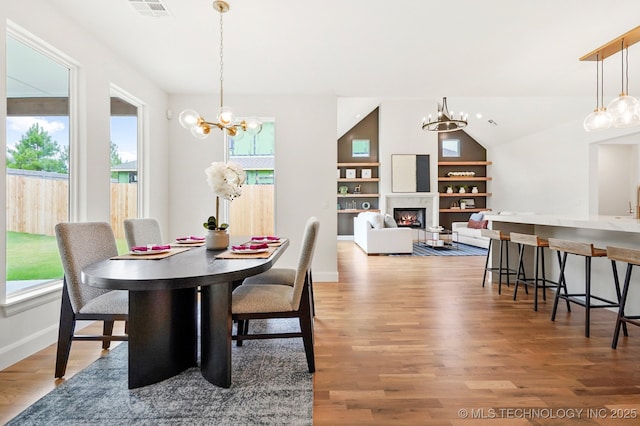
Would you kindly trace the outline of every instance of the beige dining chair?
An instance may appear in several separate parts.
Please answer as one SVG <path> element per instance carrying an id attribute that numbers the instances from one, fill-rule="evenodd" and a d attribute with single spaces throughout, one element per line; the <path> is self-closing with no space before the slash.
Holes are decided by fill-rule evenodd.
<path id="1" fill-rule="evenodd" d="M 242 340 L 302 337 L 309 371 L 312 374 L 315 370 L 313 342 L 313 319 L 311 310 L 309 273 L 316 244 L 319 226 L 318 218 L 313 217 L 308 220 L 305 228 L 293 285 L 288 285 L 263 283 L 259 285 L 241 285 L 232 292 L 232 317 L 238 322 L 236 334 L 231 337 L 237 341 L 240 347 Z M 249 320 L 271 318 L 298 318 L 300 332 L 249 334 L 248 324 Z"/>
<path id="2" fill-rule="evenodd" d="M 102 222 L 87 222 L 83 223 L 60 223 L 55 226 L 55 231 L 64 273 L 61 309 L 55 371 L 55 377 L 61 377 L 65 375 L 72 340 L 95 340 L 103 342 L 102 349 L 109 349 L 111 341 L 128 341 L 128 335 L 113 335 L 114 321 L 128 321 L 128 292 L 120 290 L 108 290 L 96 288 L 85 284 L 81 281 L 81 271 L 87 265 L 118 255 L 114 234 L 110 224 Z M 75 335 L 75 324 L 79 320 L 103 321 L 103 335 Z"/>
<path id="3" fill-rule="evenodd" d="M 149 244 L 162 244 L 163 242 L 162 235 L 159 223 L 155 218 L 137 218 L 135 219 L 125 219 L 124 224 L 125 236 L 129 249 L 136 246 L 145 246 Z"/>
<path id="4" fill-rule="evenodd" d="M 247 278 L 243 280 L 242 285 L 275 284 L 294 286 L 297 270 L 296 268 L 272 268 L 264 272 Z M 307 272 L 308 276 L 309 290 L 311 302 L 312 315 L 315 316 L 315 304 L 313 290 L 313 278 L 311 268 L 310 266 Z M 316 218 L 312 217 L 307 222 L 305 225 L 305 229 L 308 227 L 311 221 L 316 220 Z"/>

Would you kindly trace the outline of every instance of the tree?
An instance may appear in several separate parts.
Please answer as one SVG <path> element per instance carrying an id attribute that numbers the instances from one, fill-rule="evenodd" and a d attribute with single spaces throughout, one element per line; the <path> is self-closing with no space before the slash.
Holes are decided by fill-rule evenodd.
<path id="1" fill-rule="evenodd" d="M 8 154 L 6 163 L 8 168 L 64 173 L 68 173 L 68 169 L 59 145 L 38 123 L 34 123 L 27 131 L 16 145 L 14 149 L 7 149 Z"/>
<path id="2" fill-rule="evenodd" d="M 111 166 L 122 164 L 122 160 L 118 152 L 118 145 L 111 141 L 110 146 L 110 150 Z"/>

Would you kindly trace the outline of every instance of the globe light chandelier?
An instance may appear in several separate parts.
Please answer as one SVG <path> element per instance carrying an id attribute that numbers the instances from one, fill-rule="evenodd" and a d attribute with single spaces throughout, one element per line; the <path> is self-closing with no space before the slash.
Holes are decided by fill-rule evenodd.
<path id="1" fill-rule="evenodd" d="M 192 109 L 186 109 L 179 114 L 179 121 L 182 126 L 190 131 L 193 136 L 199 139 L 204 139 L 208 137 L 214 127 L 224 131 L 227 135 L 235 137 L 237 139 L 241 137 L 245 134 L 254 135 L 260 133 L 262 129 L 262 122 L 256 118 L 249 118 L 237 121 L 232 108 L 224 105 L 223 76 L 224 63 L 223 58 L 223 16 L 230 8 L 228 3 L 223 0 L 215 0 L 212 7 L 220 14 L 220 45 L 219 49 L 220 59 L 220 107 L 216 116 L 216 122 L 211 122 L 202 117 L 198 112 Z"/>
<path id="2" fill-rule="evenodd" d="M 451 132 L 460 130 L 467 126 L 468 122 L 467 123 L 468 114 L 461 112 L 458 119 L 454 118 L 454 111 L 449 112 L 447 104 L 447 98 L 443 97 L 442 104 L 438 104 L 438 110 L 434 119 L 430 114 L 427 119 L 422 122 L 422 130 L 426 131 L 445 132 Z"/>
<path id="3" fill-rule="evenodd" d="M 633 97 L 628 95 L 628 47 L 640 40 L 640 26 L 639 26 L 580 58 L 580 61 L 596 61 L 597 74 L 596 109 L 585 118 L 583 125 L 586 131 L 594 131 L 607 129 L 612 127 L 623 128 L 640 125 L 640 101 Z M 612 100 L 605 109 L 603 98 L 603 83 L 602 62 L 608 57 L 618 52 L 621 52 L 621 83 L 622 87 L 619 96 Z"/>

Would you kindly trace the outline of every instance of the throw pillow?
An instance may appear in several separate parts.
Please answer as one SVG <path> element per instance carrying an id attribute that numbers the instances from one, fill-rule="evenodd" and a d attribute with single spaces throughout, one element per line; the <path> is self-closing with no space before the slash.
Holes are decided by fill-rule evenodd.
<path id="1" fill-rule="evenodd" d="M 484 215 L 482 212 L 472 213 L 469 220 L 479 221 L 483 220 Z"/>
<path id="2" fill-rule="evenodd" d="M 371 225 L 374 229 L 380 229 L 384 228 L 384 217 L 382 214 L 378 213 L 374 213 L 367 217 L 367 220 Z"/>
<path id="3" fill-rule="evenodd" d="M 488 220 L 469 220 L 467 226 L 468 228 L 475 229 L 486 229 L 488 224 Z"/>
<path id="4" fill-rule="evenodd" d="M 396 222 L 394 218 L 389 214 L 385 214 L 384 219 L 384 224 L 386 228 L 396 228 L 398 227 Z"/>

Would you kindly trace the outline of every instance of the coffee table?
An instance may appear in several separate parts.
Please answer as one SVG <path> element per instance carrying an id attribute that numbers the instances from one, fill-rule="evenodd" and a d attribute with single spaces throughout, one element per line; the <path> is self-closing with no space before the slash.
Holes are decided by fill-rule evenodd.
<path id="1" fill-rule="evenodd" d="M 423 244 L 426 246 L 437 249 L 453 249 L 458 250 L 459 248 L 457 240 L 454 235 L 457 237 L 457 231 L 454 231 L 446 229 L 437 230 L 425 229 L 421 229 L 425 234 L 425 240 Z"/>

